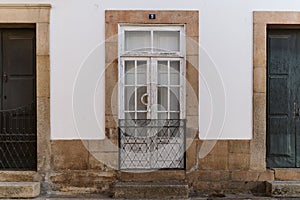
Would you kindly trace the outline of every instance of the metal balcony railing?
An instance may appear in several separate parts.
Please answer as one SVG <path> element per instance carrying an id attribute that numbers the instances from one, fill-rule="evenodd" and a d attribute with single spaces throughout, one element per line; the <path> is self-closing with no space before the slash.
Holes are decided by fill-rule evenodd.
<path id="1" fill-rule="evenodd" d="M 37 149 L 36 145 L 37 141 L 36 128 L 36 110 L 34 104 L 30 104 L 14 109 L 4 110 L 0 110 L 0 170 L 35 170 L 37 162 Z"/>
<path id="2" fill-rule="evenodd" d="M 133 169 L 138 170 L 165 169 L 185 169 L 185 137 L 186 121 L 182 119 L 152 120 L 134 119 L 125 120 L 121 119 L 119 122 L 119 168 L 122 170 L 129 170 Z"/>

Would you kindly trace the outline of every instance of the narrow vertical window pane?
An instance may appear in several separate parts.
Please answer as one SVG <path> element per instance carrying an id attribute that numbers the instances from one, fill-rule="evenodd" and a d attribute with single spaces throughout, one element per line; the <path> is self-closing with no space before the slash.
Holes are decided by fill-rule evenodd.
<path id="1" fill-rule="evenodd" d="M 180 62 L 178 61 L 171 61 L 170 64 L 170 84 L 173 85 L 180 85 Z"/>
<path id="2" fill-rule="evenodd" d="M 137 61 L 137 84 L 141 85 L 142 84 L 146 84 L 147 82 L 147 62 L 145 61 Z"/>
<path id="3" fill-rule="evenodd" d="M 124 93 L 124 98 L 125 110 L 135 110 L 135 87 L 125 87 L 124 91 L 125 95 Z"/>
<path id="4" fill-rule="evenodd" d="M 180 50 L 180 32 L 178 31 L 154 31 L 154 51 L 167 52 L 181 51 Z"/>
<path id="5" fill-rule="evenodd" d="M 170 110 L 173 111 L 179 111 L 180 109 L 179 103 L 180 101 L 180 96 L 179 89 L 180 91 L 179 87 L 174 87 L 170 88 Z"/>
<path id="6" fill-rule="evenodd" d="M 125 85 L 134 85 L 135 83 L 135 61 L 125 61 Z"/>
<path id="7" fill-rule="evenodd" d="M 143 87 L 138 87 L 137 90 L 137 110 L 141 110 L 145 111 L 147 110 L 148 98 L 149 98 L 147 94 L 147 87 L 145 86 L 141 86 Z"/>
<path id="8" fill-rule="evenodd" d="M 161 85 L 167 85 L 168 83 L 168 62 L 166 61 L 158 61 L 158 84 Z"/>
<path id="9" fill-rule="evenodd" d="M 150 48 L 151 48 L 151 32 L 149 31 L 125 31 L 125 51 L 144 51 Z"/>
<path id="10" fill-rule="evenodd" d="M 158 93 L 157 97 L 158 107 L 157 105 L 159 111 L 164 110 L 168 110 L 168 88 L 164 87 L 158 87 Z"/>

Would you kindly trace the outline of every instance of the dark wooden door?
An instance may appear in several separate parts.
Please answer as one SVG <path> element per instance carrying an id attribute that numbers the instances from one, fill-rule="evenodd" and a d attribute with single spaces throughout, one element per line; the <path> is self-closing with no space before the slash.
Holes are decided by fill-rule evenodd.
<path id="1" fill-rule="evenodd" d="M 298 109 L 300 108 L 300 30 L 279 30 L 268 30 L 268 54 L 267 61 L 268 65 L 267 70 L 267 147 L 267 167 L 300 167 L 300 121 Z"/>
<path id="2" fill-rule="evenodd" d="M 9 170 L 35 170 L 37 162 L 36 141 L 36 88 L 35 39 L 35 29 L 0 29 L 0 47 L 1 51 L 0 58 L 1 62 L 0 73 L 1 74 L 0 79 L 0 104 L 1 108 L 0 115 L 0 126 L 1 131 L 0 136 L 0 169 Z"/>

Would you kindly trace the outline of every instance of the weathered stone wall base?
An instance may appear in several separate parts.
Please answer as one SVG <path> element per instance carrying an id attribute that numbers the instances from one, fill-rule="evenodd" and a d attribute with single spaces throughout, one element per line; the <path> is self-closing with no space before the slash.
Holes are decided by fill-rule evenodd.
<path id="1" fill-rule="evenodd" d="M 299 180 L 300 174 L 300 170 L 296 169 L 276 169 L 254 170 L 250 168 L 250 141 L 222 141 L 216 142 L 208 154 L 203 158 L 199 158 L 200 150 L 203 146 L 204 142 L 197 139 L 196 138 L 188 150 L 194 161 L 190 163 L 190 169 L 184 170 L 163 170 L 147 172 L 121 172 L 117 170 L 118 164 L 118 153 L 114 145 L 107 139 L 103 141 L 59 140 L 51 141 L 51 156 L 50 169 L 37 172 L 0 172 L 0 182 L 20 182 L 24 181 L 28 182 L 41 181 L 41 193 L 70 195 L 75 194 L 105 194 L 112 195 L 115 183 L 120 182 L 156 182 L 156 183 L 169 181 L 176 182 L 187 182 L 191 193 L 210 194 L 233 193 L 265 193 L 265 182 L 277 180 Z"/>
<path id="2" fill-rule="evenodd" d="M 110 194 L 112 190 L 112 185 L 116 178 L 116 173 L 112 172 L 105 172 L 94 170 L 95 171 L 73 170 L 66 170 L 58 172 L 52 172 L 49 177 L 49 181 L 51 186 L 51 194 L 69 194 L 102 193 Z"/>
<path id="3" fill-rule="evenodd" d="M 251 193 L 260 194 L 265 193 L 265 180 L 274 180 L 274 171 L 270 170 L 264 171 L 240 171 L 218 170 L 217 171 L 211 170 L 198 170 L 200 171 L 195 171 L 187 174 L 187 179 L 192 192 L 199 193 L 211 194 L 218 193 L 216 194 L 223 193 Z"/>
<path id="4" fill-rule="evenodd" d="M 42 180 L 44 184 L 43 190 L 47 190 L 53 193 L 63 193 L 67 194 L 78 193 L 104 193 L 111 194 L 113 185 L 119 181 L 126 182 L 147 181 L 152 182 L 175 181 L 187 181 L 192 192 L 201 193 L 264 193 L 265 189 L 264 181 L 275 180 L 275 174 L 274 170 L 251 170 L 250 165 L 250 141 L 219 141 L 214 144 L 208 154 L 203 158 L 199 158 L 199 154 L 204 141 L 195 140 L 190 146 L 188 150 L 194 161 L 190 163 L 190 169 L 185 170 L 155 171 L 145 173 L 139 172 L 134 173 L 130 172 L 118 172 L 118 152 L 113 143 L 108 138 L 104 141 L 91 141 L 69 140 L 51 141 L 51 170 L 47 172 Z"/>
<path id="5" fill-rule="evenodd" d="M 211 182 L 205 181 L 200 181 L 192 184 L 191 187 L 192 192 L 196 193 L 197 194 L 245 194 L 249 193 L 258 194 L 264 194 L 266 189 L 265 188 L 265 183 L 263 182 L 243 181 L 209 181 Z"/>
<path id="6" fill-rule="evenodd" d="M 117 169 L 118 162 L 116 149 L 113 144 L 110 144 L 110 140 L 99 141 L 93 140 L 86 141 L 76 140 L 53 140 L 51 143 L 51 149 L 52 153 L 51 158 L 51 169 L 47 174 L 47 179 L 45 179 L 45 184 L 48 184 L 48 193 L 57 194 L 74 194 L 97 193 L 111 193 L 113 184 L 117 178 L 118 172 L 114 169 Z"/>
<path id="7" fill-rule="evenodd" d="M 220 141 L 212 144 L 211 151 L 203 158 L 198 158 L 204 143 L 196 138 L 188 150 L 189 156 L 193 158 L 193 162 L 190 162 L 190 169 L 185 170 L 155 171 L 144 173 L 118 172 L 118 152 L 116 146 L 108 139 L 101 141 L 58 140 L 51 141 L 51 156 L 50 169 L 37 172 L 0 172 L 0 181 L 41 181 L 41 193 L 61 194 L 90 193 L 101 193 L 112 194 L 112 189 L 115 183 L 119 181 L 127 182 L 146 181 L 153 182 L 176 181 L 187 181 L 191 192 L 202 193 L 263 193 L 265 189 L 264 181 L 271 181 L 277 179 L 283 179 L 283 175 L 286 174 L 291 178 L 300 176 L 300 171 L 292 171 L 288 169 L 262 170 L 251 170 L 250 163 L 250 141 Z"/>

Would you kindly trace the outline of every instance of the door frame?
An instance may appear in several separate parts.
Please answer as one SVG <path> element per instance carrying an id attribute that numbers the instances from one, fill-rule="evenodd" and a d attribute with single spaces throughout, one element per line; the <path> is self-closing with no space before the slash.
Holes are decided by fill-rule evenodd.
<path id="1" fill-rule="evenodd" d="M 22 177 L 23 175 L 28 178 L 29 174 L 29 180 L 33 180 L 36 174 L 41 174 L 50 169 L 50 66 L 49 35 L 50 11 L 52 5 L 49 4 L 0 4 L 0 27 L 18 28 L 35 27 L 36 33 L 36 88 L 37 132 L 37 171 L 26 172 L 18 171 L 19 172 L 10 171 L 9 174 L 12 178 L 10 179 L 15 179 L 14 176 Z"/>
<path id="2" fill-rule="evenodd" d="M 267 108 L 266 102 L 267 92 L 267 47 L 267 30 L 268 26 L 277 25 L 300 25 L 300 12 L 292 12 L 270 11 L 254 11 L 253 14 L 253 138 L 250 145 L 251 151 L 250 168 L 254 170 L 266 170 L 266 146 L 267 130 L 266 126 L 267 118 L 266 110 Z"/>

